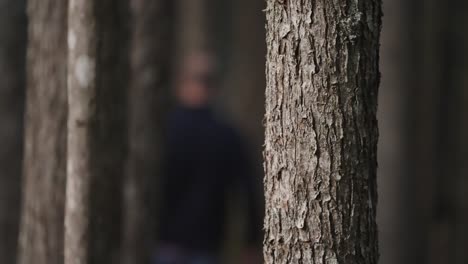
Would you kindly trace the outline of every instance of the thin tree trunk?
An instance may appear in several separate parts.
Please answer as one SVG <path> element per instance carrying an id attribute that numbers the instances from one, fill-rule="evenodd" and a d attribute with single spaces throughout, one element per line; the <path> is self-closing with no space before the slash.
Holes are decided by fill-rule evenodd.
<path id="1" fill-rule="evenodd" d="M 243 130 L 255 144 L 252 150 L 259 153 L 256 159 L 261 160 L 261 146 L 264 140 L 263 126 L 261 121 L 264 115 L 265 109 L 263 105 L 265 95 L 264 91 L 265 81 L 265 60 L 264 56 L 266 49 L 264 42 L 265 29 L 264 27 L 265 19 L 263 14 L 264 4 L 264 0 L 241 0 L 235 2 L 231 11 L 234 20 L 232 23 L 234 26 L 232 36 L 230 57 L 229 64 L 229 72 L 227 73 L 226 90 L 227 94 L 225 100 L 234 114 L 236 121 L 241 125 Z"/>
<path id="2" fill-rule="evenodd" d="M 154 193 L 154 189 L 150 189 L 154 182 L 154 178 L 158 175 L 159 153 L 158 134 L 161 130 L 161 121 L 162 105 L 164 105 L 164 89 L 167 82 L 171 38 L 169 33 L 171 13 L 170 0 L 131 0 L 131 13 L 133 30 L 131 41 L 131 82 L 128 96 L 129 108 L 129 133 L 128 137 L 129 149 L 124 187 L 124 235 L 123 258 L 125 264 L 142 263 L 148 263 L 151 243 L 153 238 L 155 220 L 152 212 L 153 206 L 151 202 L 150 193 Z"/>
<path id="3" fill-rule="evenodd" d="M 0 0 L 0 7 L 0 124 L 0 173 L 0 263 L 16 263 L 20 210 L 21 167 L 23 147 L 23 129 L 25 78 L 26 30 L 26 14 L 25 1 L 11 0 Z"/>
<path id="4" fill-rule="evenodd" d="M 183 57 L 189 53 L 205 48 L 210 44 L 209 26 L 208 25 L 209 22 L 207 14 L 207 0 L 176 0 L 177 18 L 177 28 L 176 32 L 178 33 L 176 37 L 177 41 L 177 47 L 176 48 L 178 56 L 176 59 L 183 60 Z"/>
<path id="5" fill-rule="evenodd" d="M 379 204 L 377 218 L 379 229 L 379 238 L 380 264 L 399 264 L 412 263 L 408 257 L 409 250 L 408 239 L 401 239 L 409 233 L 405 231 L 408 206 L 404 198 L 405 183 L 408 177 L 404 174 L 408 160 L 403 143 L 405 139 L 404 134 L 405 99 L 408 91 L 404 78 L 404 68 L 408 63 L 410 57 L 406 53 L 408 49 L 406 33 L 407 29 L 405 10 L 407 1 L 403 0 L 384 1 L 383 10 L 385 17 L 381 40 L 382 45 L 380 56 L 382 76 L 381 86 L 379 94 L 379 109 L 378 114 L 380 134 L 379 138 L 378 159 L 379 169 L 378 167 Z"/>
<path id="6" fill-rule="evenodd" d="M 68 50 L 69 54 L 68 67 L 68 99 L 69 103 L 68 130 L 67 178 L 65 220 L 65 264 L 83 264 L 88 263 L 89 256 L 90 228 L 90 190 L 92 173 L 92 134 L 93 124 L 96 120 L 96 105 L 97 83 L 96 79 L 97 63 L 97 23 L 95 5 L 92 0 L 83 1 L 77 0 L 69 0 Z"/>
<path id="7" fill-rule="evenodd" d="M 452 263 L 457 264 L 468 263 L 468 253 L 465 248 L 468 242 L 466 223 L 467 219 L 466 194 L 466 172 L 462 170 L 467 156 L 462 154 L 466 151 L 466 132 L 464 124 L 467 120 L 466 95 L 466 70 L 468 65 L 466 47 L 468 37 L 466 28 L 464 24 L 468 21 L 464 11 L 468 5 L 464 1 L 458 0 L 443 1 L 443 7 L 438 9 L 438 14 L 441 14 L 444 23 L 443 34 L 440 38 L 441 46 L 441 60 L 440 69 L 442 76 L 438 95 L 440 108 L 439 112 L 438 127 L 439 131 L 436 153 L 438 153 L 437 163 L 439 164 L 437 188 L 441 188 L 437 192 L 439 199 L 437 212 L 445 218 L 447 243 L 446 256 L 440 256 L 441 260 L 439 263 Z M 431 252 L 438 252 L 439 248 Z"/>
<path id="8" fill-rule="evenodd" d="M 266 205 L 264 255 L 266 263 L 356 263 L 376 264 L 378 259 L 376 216 L 376 149 L 378 136 L 376 117 L 377 95 L 379 82 L 378 59 L 379 36 L 381 24 L 381 8 L 379 0 L 346 1 L 307 1 L 291 0 L 287 1 L 269 0 L 267 7 L 267 78 L 266 101 L 265 185 Z"/>
<path id="9" fill-rule="evenodd" d="M 67 198 L 65 222 L 65 264 L 78 263 L 117 263 L 120 244 L 121 216 L 121 196 L 124 156 L 126 145 L 125 135 L 126 119 L 125 115 L 126 109 L 125 96 L 128 66 L 127 53 L 126 2 L 113 0 L 87 1 L 71 0 L 69 7 L 69 57 L 68 86 L 69 94 Z"/>
<path id="10" fill-rule="evenodd" d="M 440 89 L 441 77 L 440 65 L 442 64 L 438 36 L 444 23 L 441 19 L 441 2 L 437 0 L 415 0 L 405 2 L 405 24 L 408 25 L 407 52 L 407 62 L 403 69 L 405 73 L 405 81 L 404 85 L 407 90 L 407 95 L 405 99 L 405 143 L 404 141 L 406 163 L 405 180 L 402 191 L 403 198 L 407 203 L 407 211 L 401 216 L 406 218 L 406 234 L 402 238 L 408 245 L 407 255 L 408 263 L 440 263 L 440 256 L 446 240 L 444 236 L 444 225 L 433 224 L 435 218 L 439 218 L 435 209 L 436 205 L 435 192 L 437 184 L 437 172 L 439 164 L 437 159 L 436 144 L 438 135 L 437 124 L 438 93 Z M 429 256 L 430 252 L 437 252 L 434 256 Z"/>
<path id="11" fill-rule="evenodd" d="M 18 263 L 23 264 L 35 263 L 40 264 L 63 264 L 63 217 L 65 182 L 66 125 L 67 111 L 66 78 L 66 27 L 67 1 L 45 0 L 30 0 L 28 4 L 29 26 L 28 33 L 26 114 L 25 118 L 26 126 L 25 138 L 22 218 L 20 226 L 19 253 Z"/>
<path id="12" fill-rule="evenodd" d="M 128 86 L 128 12 L 129 8 L 127 0 L 101 0 L 96 2 L 98 45 L 96 77 L 97 84 L 96 105 L 96 116 L 90 141 L 91 147 L 93 174 L 91 185 L 90 203 L 91 217 L 91 231 L 90 243 L 91 253 L 90 264 L 111 263 L 119 263 L 120 256 L 122 221 L 122 185 L 125 167 L 125 161 L 127 150 L 127 94 Z"/>

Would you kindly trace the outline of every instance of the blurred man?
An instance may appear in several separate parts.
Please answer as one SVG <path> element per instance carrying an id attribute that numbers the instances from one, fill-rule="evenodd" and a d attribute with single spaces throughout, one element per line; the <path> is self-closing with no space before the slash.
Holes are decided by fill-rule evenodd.
<path id="1" fill-rule="evenodd" d="M 210 106 L 215 92 L 216 78 L 216 68 L 214 60 L 210 55 L 201 53 L 190 56 L 185 62 L 177 79 L 176 90 L 177 106 L 169 117 L 165 140 L 165 154 L 162 206 L 159 216 L 160 221 L 157 252 L 154 260 L 154 264 L 220 264 L 219 255 L 225 236 L 227 194 L 234 192 L 245 201 L 249 217 L 247 235 L 249 247 L 257 249 L 261 234 L 261 222 L 259 210 L 254 199 L 254 181 L 249 168 L 249 161 L 243 148 L 243 143 L 235 130 L 215 116 Z M 242 261 L 253 263 L 252 258 Z"/>

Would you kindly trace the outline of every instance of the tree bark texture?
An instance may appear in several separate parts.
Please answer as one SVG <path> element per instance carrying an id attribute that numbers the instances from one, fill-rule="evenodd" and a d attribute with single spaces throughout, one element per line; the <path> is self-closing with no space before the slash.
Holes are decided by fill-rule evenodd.
<path id="1" fill-rule="evenodd" d="M 195 52 L 205 48 L 211 44 L 210 42 L 209 21 L 207 11 L 208 0 L 175 0 L 175 7 L 177 10 L 177 17 L 176 22 L 177 28 L 176 43 L 177 45 L 176 50 L 178 51 L 176 60 L 183 60 L 185 56 L 195 51 Z"/>
<path id="2" fill-rule="evenodd" d="M 379 79 L 378 61 L 379 39 L 381 24 L 381 4 L 379 0 L 328 1 L 306 0 L 268 0 L 267 5 L 267 77 L 266 100 L 265 185 L 266 205 L 264 255 L 266 263 L 356 263 L 376 264 L 378 259 L 376 216 L 377 189 L 376 184 L 376 149 L 378 136 L 376 114 Z"/>
<path id="3" fill-rule="evenodd" d="M 68 39 L 69 61 L 68 81 L 69 99 L 67 185 L 67 198 L 65 226 L 65 260 L 67 264 L 76 263 L 117 263 L 120 244 L 122 181 L 126 143 L 125 129 L 126 125 L 126 105 L 125 96 L 128 66 L 127 53 L 126 2 L 119 0 L 82 1 L 72 0 L 69 5 L 69 22 Z"/>
<path id="4" fill-rule="evenodd" d="M 0 263 L 16 263 L 20 211 L 21 167 L 23 148 L 23 127 L 25 84 L 25 78 L 26 30 L 27 26 L 25 1 L 9 0 L 0 0 L 0 7 L 0 124 L 0 235 Z"/>
<path id="5" fill-rule="evenodd" d="M 97 83 L 96 79 L 97 63 L 97 36 L 95 6 L 92 0 L 85 1 L 77 0 L 70 0 L 68 12 L 68 50 L 69 54 L 68 65 L 68 100 L 69 104 L 68 127 L 67 179 L 66 196 L 65 223 L 65 264 L 83 264 L 88 263 L 89 254 L 90 230 L 90 201 L 92 169 L 92 137 L 93 123 L 96 118 L 96 103 Z"/>
<path id="6" fill-rule="evenodd" d="M 18 263 L 25 264 L 35 263 L 42 264 L 63 264 L 63 217 L 66 165 L 65 161 L 66 145 L 67 94 L 66 89 L 66 62 L 67 56 L 66 47 L 67 1 L 45 0 L 29 0 L 27 12 L 29 19 L 27 61 L 27 82 L 25 126 L 25 135 L 23 193 L 22 212 L 20 228 Z"/>
<path id="7" fill-rule="evenodd" d="M 153 186 L 153 180 L 158 173 L 160 143 L 158 135 L 161 131 L 160 123 L 164 102 L 164 91 L 167 85 L 167 81 L 170 49 L 170 29 L 171 9 L 170 0 L 131 0 L 131 17 L 132 25 L 131 50 L 130 89 L 128 94 L 129 112 L 129 121 L 128 135 L 129 149 L 124 187 L 124 204 L 123 259 L 125 264 L 142 263 L 148 263 L 151 243 L 153 238 L 155 220 L 151 211 L 153 207 L 150 193 L 155 193 L 149 186 Z"/>

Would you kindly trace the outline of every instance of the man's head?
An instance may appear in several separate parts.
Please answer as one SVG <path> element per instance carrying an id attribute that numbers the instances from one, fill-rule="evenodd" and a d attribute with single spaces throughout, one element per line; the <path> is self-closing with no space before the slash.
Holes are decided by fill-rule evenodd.
<path id="1" fill-rule="evenodd" d="M 216 83 L 216 74 L 217 68 L 214 56 L 206 52 L 197 52 L 187 57 L 180 68 L 177 78 L 176 96 L 179 103 L 184 106 L 191 108 L 200 108 L 208 106 L 212 99 Z"/>

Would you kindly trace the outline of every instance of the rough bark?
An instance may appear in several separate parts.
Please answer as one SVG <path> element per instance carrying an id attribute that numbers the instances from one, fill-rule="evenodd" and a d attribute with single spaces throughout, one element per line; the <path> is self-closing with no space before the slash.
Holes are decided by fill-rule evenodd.
<path id="1" fill-rule="evenodd" d="M 26 29 L 26 14 L 25 1 L 9 0 L 0 0 L 0 80 L 0 134 L 0 183 L 0 235 L 0 263 L 16 263 L 17 246 L 20 214 L 20 205 L 21 167 L 23 147 L 23 128 L 25 79 Z"/>
<path id="2" fill-rule="evenodd" d="M 379 80 L 378 62 L 379 36 L 381 24 L 381 5 L 379 0 L 327 1 L 269 0 L 267 6 L 267 77 L 266 100 L 265 185 L 266 205 L 264 255 L 266 263 L 358 263 L 376 264 L 378 259 L 376 216 L 376 149 L 378 135 L 376 117 L 377 95 Z"/>
<path id="3" fill-rule="evenodd" d="M 100 1 L 81 1 L 71 0 L 69 6 L 69 24 L 68 39 L 69 61 L 68 81 L 69 103 L 67 173 L 67 198 L 65 222 L 65 263 L 115 263 L 118 259 L 117 251 L 120 245 L 120 206 L 124 156 L 126 144 L 125 135 L 125 94 L 127 66 L 126 49 L 127 30 L 125 26 L 126 12 L 125 1 L 104 0 Z"/>
<path id="4" fill-rule="evenodd" d="M 128 94 L 129 110 L 129 120 L 128 135 L 129 149 L 124 187 L 124 199 L 123 262 L 127 264 L 140 263 L 148 263 L 151 243 L 153 238 L 155 220 L 152 212 L 153 206 L 151 202 L 150 194 L 155 192 L 148 186 L 153 186 L 154 178 L 158 175 L 159 153 L 160 147 L 158 143 L 161 122 L 158 122 L 161 118 L 165 87 L 167 82 L 170 48 L 170 27 L 169 23 L 171 16 L 170 2 L 165 0 L 131 0 L 132 35 L 131 40 L 131 64 L 130 89 Z"/>
<path id="5" fill-rule="evenodd" d="M 67 111 L 66 80 L 66 27 L 67 1 L 41 0 L 29 0 L 27 11 L 29 18 L 27 62 L 27 90 L 26 99 L 24 167 L 22 217 L 20 226 L 19 255 L 18 263 L 58 264 L 63 263 L 63 217 L 65 182 L 66 125 Z"/>

